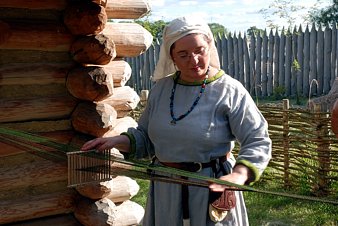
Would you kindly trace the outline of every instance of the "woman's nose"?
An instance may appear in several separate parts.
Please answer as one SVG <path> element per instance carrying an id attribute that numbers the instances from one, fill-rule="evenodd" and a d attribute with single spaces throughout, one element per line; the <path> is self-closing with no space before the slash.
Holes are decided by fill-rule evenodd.
<path id="1" fill-rule="evenodd" d="M 199 60 L 199 55 L 197 54 L 191 54 L 189 57 L 189 61 L 195 63 L 197 63 Z"/>

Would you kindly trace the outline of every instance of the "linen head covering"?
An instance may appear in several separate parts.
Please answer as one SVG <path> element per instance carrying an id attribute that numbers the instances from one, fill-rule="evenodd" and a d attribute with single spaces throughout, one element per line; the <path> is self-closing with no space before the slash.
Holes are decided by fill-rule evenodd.
<path id="1" fill-rule="evenodd" d="M 170 55 L 170 47 L 178 40 L 186 35 L 195 33 L 199 34 L 203 34 L 207 36 L 211 40 L 210 47 L 210 66 L 220 69 L 219 58 L 212 32 L 211 32 L 210 28 L 207 23 L 203 21 L 200 17 L 187 16 L 185 17 L 180 17 L 172 21 L 164 28 L 163 33 L 163 40 L 160 49 L 159 57 L 153 76 L 152 80 L 156 81 L 169 75 L 175 72 L 176 70 L 174 66 L 174 63 Z"/>

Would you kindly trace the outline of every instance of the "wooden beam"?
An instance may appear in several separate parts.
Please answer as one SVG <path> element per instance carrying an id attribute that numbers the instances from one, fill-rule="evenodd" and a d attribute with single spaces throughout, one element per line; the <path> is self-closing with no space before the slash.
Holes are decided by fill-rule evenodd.
<path id="1" fill-rule="evenodd" d="M 65 157 L 65 161 L 58 164 L 44 159 L 40 161 L 27 162 L 23 164 L 13 164 L 7 167 L 2 167 L 1 169 L 0 184 L 1 182 L 0 191 L 0 200 L 11 199 L 15 199 L 16 193 L 22 190 L 27 190 L 25 189 L 28 185 L 32 190 L 33 186 L 38 188 L 34 190 L 39 190 L 39 186 L 45 186 L 47 187 L 49 183 L 60 181 L 65 188 L 67 185 L 67 163 Z"/>
<path id="2" fill-rule="evenodd" d="M 1 21 L 9 26 L 8 34 L 9 32 L 9 37 L 2 42 L 0 42 L 0 49 L 16 49 L 35 50 L 50 51 L 54 52 L 61 51 L 69 51 L 70 45 L 73 41 L 74 36 L 70 34 L 64 25 L 60 23 L 44 21 L 19 21 L 10 20 L 6 21 Z"/>
<path id="3" fill-rule="evenodd" d="M 67 0 L 35 0 L 31 1 L 23 0 L 1 0 L 0 3 L 0 7 L 11 8 L 15 8 L 34 9 L 55 9 L 62 10 L 66 8 L 67 4 Z"/>
<path id="4" fill-rule="evenodd" d="M 109 63 L 105 65 L 91 65 L 89 64 L 85 66 L 98 66 L 102 67 L 107 71 L 111 73 L 113 79 L 114 85 L 114 87 L 119 87 L 123 86 L 127 83 L 131 76 L 132 70 L 128 62 L 127 62 L 121 58 L 115 58 L 114 60 Z"/>
<path id="5" fill-rule="evenodd" d="M 10 99 L 11 98 L 6 99 L 2 98 L 0 101 L 0 122 L 11 122 L 28 121 L 35 120 L 62 119 L 70 117 L 71 114 L 75 107 L 77 103 L 76 99 L 69 95 L 66 94 L 61 96 L 48 97 L 34 98 Z"/>
<path id="6" fill-rule="evenodd" d="M 72 61 L 72 58 L 71 58 L 68 50 L 62 51 L 53 52 L 49 51 L 34 50 L 16 49 L 0 49 L 0 65 L 3 65 L 15 63 L 68 63 Z"/>
<path id="7" fill-rule="evenodd" d="M 148 0 L 107 0 L 103 1 L 99 0 L 93 0 L 94 2 L 101 3 L 101 5 L 105 7 L 106 12 L 109 19 L 137 19 L 142 17 L 150 11 L 150 5 Z M 68 5 L 67 0 L 36 0 L 32 1 L 22 0 L 0 0 L 0 7 L 7 8 L 14 8 L 36 10 L 56 10 L 61 11 L 65 9 Z"/>
<path id="8" fill-rule="evenodd" d="M 44 225 L 59 226 L 82 226 L 73 215 L 74 214 L 61 214 L 63 215 L 50 216 L 42 218 L 24 221 L 23 222 L 13 223 L 9 224 L 12 226 L 40 226 Z"/>
<path id="9" fill-rule="evenodd" d="M 37 85 L 60 84 L 65 84 L 68 71 L 72 66 L 72 62 L 66 63 L 15 63 L 3 65 L 0 67 L 1 81 L 1 86 L 10 85 Z"/>
<path id="10" fill-rule="evenodd" d="M 5 41 L 0 43 L 0 49 L 25 50 L 34 50 L 54 52 L 62 52 L 69 51 L 70 47 L 76 37 L 68 32 L 64 25 L 60 23 L 35 21 L 5 21 L 10 28 L 9 33 L 9 38 L 6 38 Z M 108 22 L 101 34 L 105 35 L 115 43 L 117 57 L 132 57 L 140 55 L 149 48 L 152 42 L 152 35 L 140 25 L 135 23 L 116 23 Z"/>
<path id="11" fill-rule="evenodd" d="M 102 34 L 97 34 L 99 35 L 81 36 L 73 42 L 70 49 L 70 53 L 75 61 L 81 64 L 91 64 L 106 65 L 116 57 L 116 51 L 114 42 L 110 39 Z"/>
<path id="12" fill-rule="evenodd" d="M 118 0 L 120 1 L 112 0 L 107 0 L 106 8 L 106 12 L 108 17 L 108 19 L 137 19 L 142 17 L 148 13 L 150 12 L 150 5 L 148 0 Z"/>
<path id="13" fill-rule="evenodd" d="M 0 224 L 12 223 L 26 220 L 33 219 L 61 214 L 72 213 L 74 210 L 75 202 L 77 195 L 74 190 L 66 188 L 64 191 L 52 193 L 44 194 L 32 194 L 23 198 L 15 200 L 0 200 Z"/>
<path id="14" fill-rule="evenodd" d="M 140 99 L 138 95 L 135 90 L 128 86 L 124 86 L 122 87 L 118 87 L 114 89 L 114 91 L 113 95 L 99 102 L 111 105 L 117 111 L 130 111 L 136 108 L 137 104 L 139 103 Z"/>
<path id="15" fill-rule="evenodd" d="M 93 66 L 89 67 L 79 67 L 75 68 L 69 72 L 66 85 L 70 93 L 75 97 L 82 100 L 95 101 L 99 101 L 108 97 L 112 95 L 114 90 L 113 85 L 113 79 L 111 73 L 103 67 L 98 67 Z"/>
<path id="16" fill-rule="evenodd" d="M 116 47 L 117 57 L 134 57 L 139 55 L 145 52 L 149 48 L 152 43 L 153 39 L 152 35 L 145 29 L 141 25 L 134 23 L 119 23 L 107 22 L 105 28 L 101 33 L 111 38 L 114 42 Z"/>
<path id="17" fill-rule="evenodd" d="M 71 2 L 65 10 L 63 20 L 66 26 L 72 34 L 77 35 L 86 35 L 97 34 L 103 30 L 107 21 L 107 15 L 104 7 L 94 2 L 88 1 L 78 1 L 76 2 Z"/>
<path id="18" fill-rule="evenodd" d="M 100 103 L 96 104 L 92 102 L 81 102 L 76 108 L 72 115 L 72 124 L 75 130 L 82 133 L 91 135 L 97 137 L 101 137 L 105 133 L 112 127 L 114 126 L 116 122 L 117 114 L 116 110 L 108 104 Z"/>
<path id="19" fill-rule="evenodd" d="M 128 128 L 136 128 L 138 125 L 138 123 L 132 118 L 128 116 L 121 116 L 123 117 L 119 118 L 119 112 L 121 111 L 118 111 L 118 117 L 116 121 L 116 125 L 103 135 L 103 137 L 109 137 L 119 135 L 123 132 L 127 132 Z"/>

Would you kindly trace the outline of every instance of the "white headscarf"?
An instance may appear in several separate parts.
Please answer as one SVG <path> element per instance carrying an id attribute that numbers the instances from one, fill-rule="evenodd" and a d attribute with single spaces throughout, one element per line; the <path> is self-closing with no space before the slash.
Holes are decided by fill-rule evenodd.
<path id="1" fill-rule="evenodd" d="M 159 59 L 156 66 L 152 80 L 156 81 L 169 75 L 175 72 L 176 70 L 174 66 L 174 63 L 170 55 L 170 49 L 171 45 L 175 43 L 179 39 L 189 34 L 195 33 L 202 34 L 206 35 L 211 41 L 210 54 L 210 66 L 220 69 L 220 66 L 218 54 L 215 44 L 214 40 L 213 35 L 207 23 L 203 21 L 200 17 L 187 16 L 175 19 L 166 26 L 163 31 L 163 40 L 160 49 Z"/>

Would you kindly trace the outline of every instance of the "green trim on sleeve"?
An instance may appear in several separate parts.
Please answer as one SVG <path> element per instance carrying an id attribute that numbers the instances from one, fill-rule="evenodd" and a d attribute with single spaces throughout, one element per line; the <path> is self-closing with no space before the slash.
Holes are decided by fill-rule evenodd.
<path id="1" fill-rule="evenodd" d="M 237 160 L 235 165 L 243 165 L 247 167 L 251 170 L 252 176 L 251 174 L 251 178 L 249 178 L 249 184 L 252 185 L 253 183 L 258 181 L 260 177 L 260 175 L 259 171 L 250 161 L 244 160 Z"/>
<path id="2" fill-rule="evenodd" d="M 119 135 L 123 135 L 127 136 L 130 141 L 130 148 L 129 152 L 125 154 L 126 159 L 133 159 L 135 157 L 136 149 L 136 142 L 135 138 L 132 134 L 125 132 L 124 132 Z"/>

